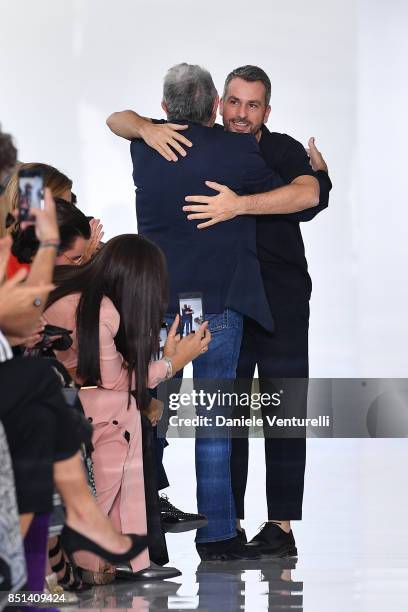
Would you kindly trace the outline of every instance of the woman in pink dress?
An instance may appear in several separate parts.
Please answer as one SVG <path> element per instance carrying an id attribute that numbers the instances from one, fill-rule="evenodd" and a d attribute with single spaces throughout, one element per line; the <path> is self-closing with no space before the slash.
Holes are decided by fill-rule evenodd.
<path id="1" fill-rule="evenodd" d="M 170 330 L 162 360 L 152 361 L 152 355 L 158 354 L 160 330 L 167 303 L 167 274 L 164 256 L 157 246 L 139 235 L 127 234 L 111 239 L 85 266 L 65 266 L 57 268 L 56 281 L 57 287 L 51 295 L 44 316 L 47 322 L 72 330 L 73 345 L 67 350 L 55 354 L 81 385 L 80 397 L 86 415 L 93 426 L 93 458 L 98 504 L 121 533 L 147 533 L 144 490 L 141 423 L 140 410 L 148 411 L 151 401 L 148 389 L 153 388 L 206 350 L 211 337 L 205 322 L 199 332 L 180 339 L 177 335 L 178 316 Z M 77 564 L 93 572 L 104 571 L 99 558 L 88 553 L 78 553 Z M 130 563 L 134 572 L 147 568 L 150 563 L 146 549 Z"/>

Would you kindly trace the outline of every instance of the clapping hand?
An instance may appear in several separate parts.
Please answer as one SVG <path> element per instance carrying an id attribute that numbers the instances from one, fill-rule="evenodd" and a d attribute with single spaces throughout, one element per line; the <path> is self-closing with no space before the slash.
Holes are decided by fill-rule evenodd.
<path id="1" fill-rule="evenodd" d="M 104 235 L 103 226 L 100 220 L 95 218 L 90 221 L 89 226 L 90 224 L 91 235 L 88 241 L 86 249 L 82 259 L 83 263 L 89 261 L 100 247 L 100 244 Z"/>
<path id="2" fill-rule="evenodd" d="M 322 170 L 328 173 L 328 167 L 321 153 L 317 148 L 315 144 L 315 137 L 310 137 L 308 143 L 308 147 L 306 151 L 310 159 L 310 164 L 312 168 L 315 172 L 321 170 Z"/>

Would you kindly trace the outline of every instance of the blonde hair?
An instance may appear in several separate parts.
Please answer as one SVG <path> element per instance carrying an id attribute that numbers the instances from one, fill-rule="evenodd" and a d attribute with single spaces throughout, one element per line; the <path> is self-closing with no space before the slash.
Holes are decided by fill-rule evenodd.
<path id="1" fill-rule="evenodd" d="M 18 171 L 21 169 L 33 170 L 38 169 L 43 173 L 45 187 L 49 187 L 54 197 L 60 197 L 68 190 L 72 190 L 72 180 L 54 167 L 43 163 L 21 163 L 13 173 L 8 183 L 4 194 L 1 199 L 0 220 L 0 237 L 5 236 L 7 232 L 6 223 L 7 214 L 12 212 L 17 208 L 19 195 L 18 184 Z"/>

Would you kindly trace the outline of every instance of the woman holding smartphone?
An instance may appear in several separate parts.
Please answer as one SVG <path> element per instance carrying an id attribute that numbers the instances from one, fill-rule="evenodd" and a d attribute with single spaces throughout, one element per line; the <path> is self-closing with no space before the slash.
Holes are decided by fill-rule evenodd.
<path id="1" fill-rule="evenodd" d="M 55 282 L 58 286 L 51 295 L 44 315 L 46 322 L 73 330 L 73 345 L 66 351 L 56 353 L 58 358 L 82 386 L 80 397 L 86 415 L 94 428 L 93 440 L 94 450 L 93 457 L 98 504 L 122 533 L 146 533 L 140 409 L 148 412 L 151 400 L 148 390 L 168 378 L 206 350 L 211 338 L 205 322 L 197 333 L 181 339 L 176 335 L 178 316 L 173 323 L 165 346 L 163 359 L 152 362 L 152 355 L 158 354 L 160 330 L 166 308 L 167 296 L 167 274 L 164 256 L 157 246 L 139 235 L 127 234 L 111 239 L 85 266 L 57 267 Z M 79 565 L 94 572 L 101 571 L 100 560 L 87 553 L 78 556 Z M 148 552 L 144 551 L 131 564 L 133 572 L 138 572 L 150 566 Z"/>

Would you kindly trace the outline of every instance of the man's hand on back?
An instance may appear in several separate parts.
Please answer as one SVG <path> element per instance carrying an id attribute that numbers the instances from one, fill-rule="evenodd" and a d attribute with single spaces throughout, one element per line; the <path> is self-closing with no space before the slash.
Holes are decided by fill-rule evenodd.
<path id="1" fill-rule="evenodd" d="M 203 229 L 224 221 L 230 220 L 238 215 L 253 214 L 288 214 L 310 208 L 318 204 L 319 200 L 319 191 L 317 178 L 309 176 L 300 176 L 293 180 L 292 184 L 281 187 L 270 192 L 248 196 L 239 196 L 225 185 L 206 181 L 205 185 L 219 192 L 216 196 L 190 195 L 185 198 L 186 201 L 193 204 L 183 206 L 183 211 L 188 213 L 187 219 L 193 221 L 207 219 L 207 221 L 197 225 L 197 229 Z M 321 153 L 316 147 L 314 137 L 310 137 L 308 144 L 310 148 L 306 149 L 310 159 L 310 165 L 314 171 L 322 170 L 328 173 L 328 167 Z"/>
<path id="2" fill-rule="evenodd" d="M 188 220 L 209 219 L 208 221 L 197 225 L 197 229 L 202 229 L 216 224 L 220 222 L 232 219 L 243 212 L 240 207 L 240 204 L 242 196 L 239 196 L 233 191 L 226 186 L 214 182 L 206 181 L 205 184 L 212 189 L 219 192 L 217 196 L 191 195 L 184 198 L 188 202 L 193 202 L 197 204 L 191 205 L 183 206 L 183 211 L 191 213 L 187 215 Z"/>
<path id="3" fill-rule="evenodd" d="M 181 125 L 173 123 L 153 123 L 151 119 L 141 116 L 134 111 L 128 110 L 112 113 L 107 119 L 106 123 L 113 133 L 120 137 L 130 140 L 139 138 L 144 140 L 146 144 L 155 150 L 168 161 L 178 161 L 178 154 L 184 157 L 187 153 L 184 147 L 191 147 L 193 143 L 179 132 L 188 128 L 187 124 Z"/>
<path id="4" fill-rule="evenodd" d="M 170 123 L 158 124 L 146 122 L 140 130 L 140 134 L 145 143 L 156 151 L 168 161 L 179 161 L 175 151 L 185 158 L 187 154 L 182 145 L 189 147 L 193 146 L 191 141 L 181 134 L 180 131 L 187 129 L 189 125 L 182 125 Z"/>

